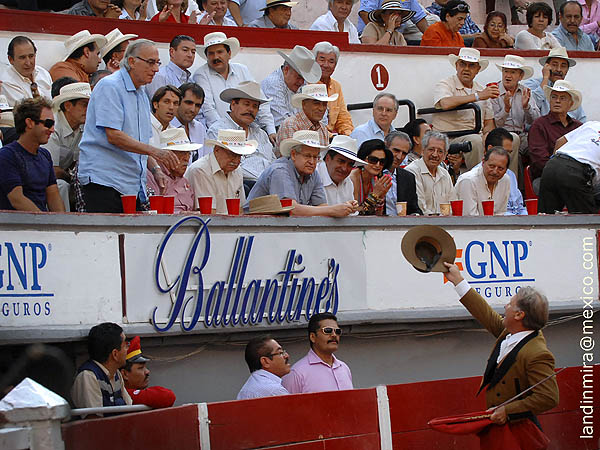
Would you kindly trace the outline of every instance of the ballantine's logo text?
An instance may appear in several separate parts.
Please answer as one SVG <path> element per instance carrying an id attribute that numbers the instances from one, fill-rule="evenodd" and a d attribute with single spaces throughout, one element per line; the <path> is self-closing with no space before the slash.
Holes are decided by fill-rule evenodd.
<path id="1" fill-rule="evenodd" d="M 250 260 L 254 236 L 238 237 L 227 281 L 216 281 L 211 287 L 204 287 L 202 271 L 207 265 L 210 254 L 210 234 L 207 226 L 209 221 L 204 222 L 200 217 L 190 216 L 179 221 L 166 232 L 159 246 L 154 269 L 154 279 L 157 287 L 161 293 L 175 293 L 172 306 L 166 324 L 157 323 L 157 306 L 152 313 L 152 323 L 157 331 L 162 332 L 169 331 L 179 318 L 183 331 L 191 331 L 201 321 L 207 326 L 235 326 L 261 323 L 265 319 L 268 324 L 297 321 L 303 316 L 308 319 L 316 312 L 330 311 L 335 314 L 338 308 L 339 294 L 337 282 L 340 266 L 333 258 L 328 260 L 328 274 L 318 284 L 314 277 L 297 278 L 305 271 L 302 255 L 294 249 L 289 250 L 283 270 L 276 273 L 275 278 L 263 280 L 259 279 L 244 280 Z M 161 278 L 161 267 L 164 263 L 163 258 L 171 237 L 181 225 L 197 221 L 199 228 L 190 246 L 181 272 L 171 284 L 166 284 Z M 191 296 L 186 293 L 190 291 L 188 285 L 196 285 Z"/>

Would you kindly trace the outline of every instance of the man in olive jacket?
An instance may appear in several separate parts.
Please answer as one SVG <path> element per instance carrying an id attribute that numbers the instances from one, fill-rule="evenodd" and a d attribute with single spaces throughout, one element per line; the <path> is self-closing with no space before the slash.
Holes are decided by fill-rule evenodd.
<path id="1" fill-rule="evenodd" d="M 449 270 L 446 274 L 447 279 L 453 283 L 462 303 L 472 315 L 491 333 L 497 338 L 496 343 L 488 361 L 479 392 L 486 388 L 486 406 L 491 409 L 499 405 L 554 373 L 555 360 L 548 348 L 541 330 L 548 320 L 548 303 L 546 297 L 531 287 L 522 287 L 505 306 L 504 318 L 493 310 L 485 300 L 463 279 L 457 266 L 453 264 L 444 263 Z M 503 424 L 508 421 L 529 418 L 539 426 L 535 416 L 557 406 L 559 399 L 558 385 L 555 376 L 540 384 L 523 396 L 505 405 L 494 410 L 491 419 L 494 423 Z"/>

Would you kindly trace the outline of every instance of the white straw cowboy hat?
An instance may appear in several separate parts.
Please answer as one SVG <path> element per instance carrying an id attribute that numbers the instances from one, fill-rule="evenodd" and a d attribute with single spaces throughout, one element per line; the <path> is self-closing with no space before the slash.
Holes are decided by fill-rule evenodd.
<path id="1" fill-rule="evenodd" d="M 264 98 L 259 84 L 253 81 L 243 81 L 233 88 L 228 88 L 222 91 L 220 95 L 221 100 L 228 103 L 235 99 L 247 99 L 256 101 L 261 104 L 272 101 L 268 98 Z"/>
<path id="2" fill-rule="evenodd" d="M 326 144 L 325 146 L 321 145 L 318 132 L 309 130 L 301 130 L 294 132 L 293 137 L 283 140 L 280 145 L 280 151 L 281 155 L 286 157 L 290 156 L 292 149 L 296 147 L 304 145 L 322 150 L 330 148 Z"/>
<path id="3" fill-rule="evenodd" d="M 216 140 L 210 139 L 205 140 L 205 146 L 209 146 L 209 145 L 222 147 L 240 155 L 249 155 L 255 152 L 258 147 L 258 142 L 254 140 L 246 140 L 246 134 L 244 130 L 236 130 L 227 129 L 223 130 L 219 130 L 218 135 Z"/>
<path id="4" fill-rule="evenodd" d="M 117 28 L 115 28 L 105 36 L 107 40 L 106 45 L 102 48 L 101 53 L 101 57 L 103 58 L 113 49 L 122 43 L 131 39 L 137 38 L 139 36 L 136 34 L 124 34 Z"/>
<path id="5" fill-rule="evenodd" d="M 0 111 L 9 111 L 13 110 L 13 107 L 10 106 L 6 97 L 7 96 L 1 95 L 0 96 Z"/>
<path id="6" fill-rule="evenodd" d="M 259 9 L 259 11 L 264 11 L 269 8 L 272 7 L 282 5 L 290 7 L 292 7 L 298 4 L 298 2 L 296 1 L 280 0 L 266 0 L 266 6 L 263 8 Z"/>
<path id="7" fill-rule="evenodd" d="M 222 32 L 212 32 L 214 33 L 209 33 L 204 36 L 204 44 L 198 46 L 200 56 L 206 60 L 206 52 L 207 48 L 213 45 L 217 45 L 222 44 L 228 46 L 230 50 L 231 58 L 236 56 L 240 49 L 240 44 L 238 39 L 234 37 L 227 38 L 226 34 Z"/>
<path id="8" fill-rule="evenodd" d="M 330 144 L 327 149 L 322 152 L 323 158 L 328 151 L 332 150 L 345 157 L 354 161 L 356 167 L 368 164 L 357 156 L 358 148 L 357 141 L 349 136 L 343 135 L 336 135 L 332 140 Z"/>
<path id="9" fill-rule="evenodd" d="M 92 34 L 87 30 L 83 30 L 70 37 L 65 40 L 64 45 L 66 49 L 66 53 L 62 60 L 62 61 L 66 61 L 71 54 L 77 49 L 86 45 L 94 41 L 99 50 L 105 46 L 107 42 L 107 38 L 103 35 L 99 34 Z"/>
<path id="10" fill-rule="evenodd" d="M 292 206 L 282 207 L 279 196 L 274 194 L 255 198 L 249 201 L 249 214 L 283 214 L 288 212 L 295 208 Z"/>
<path id="11" fill-rule="evenodd" d="M 533 67 L 526 65 L 524 58 L 514 55 L 509 55 L 507 54 L 501 64 L 496 64 L 497 67 L 501 72 L 503 68 L 512 69 L 518 69 L 523 71 L 523 79 L 527 79 L 531 77 L 534 72 Z"/>
<path id="12" fill-rule="evenodd" d="M 89 83 L 77 82 L 66 85 L 61 88 L 59 94 L 52 101 L 52 107 L 55 112 L 59 111 L 61 105 L 65 102 L 70 100 L 81 99 L 89 99 L 91 95 L 91 88 Z"/>
<path id="13" fill-rule="evenodd" d="M 309 84 L 302 87 L 300 92 L 293 95 L 291 101 L 292 106 L 296 108 L 302 108 L 302 101 L 309 99 L 325 102 L 332 102 L 338 99 L 338 93 L 328 96 L 327 88 L 325 84 Z"/>
<path id="14" fill-rule="evenodd" d="M 402 23 L 406 22 L 413 17 L 416 12 L 411 9 L 411 0 L 384 0 L 380 8 L 369 12 L 368 16 L 370 21 L 375 22 L 379 24 L 383 24 L 382 14 L 386 11 L 398 11 L 408 13 L 402 16 Z"/>
<path id="15" fill-rule="evenodd" d="M 539 59 L 539 64 L 543 66 L 545 65 L 548 59 L 553 58 L 561 58 L 567 60 L 570 68 L 576 65 L 576 61 L 573 59 L 568 57 L 567 51 L 565 47 L 558 47 L 550 50 L 548 55 Z"/>
<path id="16" fill-rule="evenodd" d="M 488 67 L 489 61 L 484 59 L 481 59 L 479 50 L 472 48 L 464 47 L 460 49 L 458 56 L 453 54 L 448 55 L 449 60 L 452 66 L 455 67 L 457 61 L 460 59 L 466 62 L 479 63 L 480 67 L 480 71 L 484 70 Z"/>
<path id="17" fill-rule="evenodd" d="M 296 45 L 289 56 L 279 50 L 277 52 L 296 72 L 302 76 L 307 83 L 316 83 L 320 80 L 322 73 L 321 68 L 315 59 L 315 55 L 304 46 Z"/>
<path id="18" fill-rule="evenodd" d="M 189 152 L 203 148 L 202 144 L 191 143 L 184 129 L 182 128 L 170 128 L 160 132 L 160 148 L 173 151 L 182 151 Z"/>
<path id="19" fill-rule="evenodd" d="M 573 85 L 569 82 L 565 80 L 557 80 L 553 86 L 543 86 L 544 92 L 546 97 L 550 102 L 550 98 L 552 91 L 559 92 L 568 92 L 573 100 L 573 104 L 569 110 L 569 111 L 573 111 L 577 109 L 581 104 L 582 99 L 581 92 L 575 89 Z"/>

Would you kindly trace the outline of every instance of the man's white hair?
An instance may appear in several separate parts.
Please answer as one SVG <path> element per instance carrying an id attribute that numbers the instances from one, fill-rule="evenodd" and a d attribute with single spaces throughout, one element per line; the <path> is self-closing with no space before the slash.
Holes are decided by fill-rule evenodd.
<path id="1" fill-rule="evenodd" d="M 128 61 L 129 57 L 137 57 L 141 49 L 146 46 L 155 46 L 155 43 L 153 41 L 146 39 L 139 39 L 130 42 L 120 63 L 120 67 L 128 71 L 132 69 Z"/>
<path id="2" fill-rule="evenodd" d="M 338 47 L 326 41 L 316 43 L 312 50 L 312 51 L 316 59 L 319 53 L 327 54 L 334 53 L 336 57 L 336 63 L 339 59 L 340 51 Z"/>

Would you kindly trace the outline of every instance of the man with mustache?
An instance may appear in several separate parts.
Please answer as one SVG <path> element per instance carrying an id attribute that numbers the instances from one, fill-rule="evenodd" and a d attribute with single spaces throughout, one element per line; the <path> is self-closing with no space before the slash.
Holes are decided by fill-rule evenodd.
<path id="1" fill-rule="evenodd" d="M 171 40 L 169 50 L 169 63 L 160 68 L 154 77 L 151 83 L 145 87 L 149 97 L 152 98 L 153 94 L 161 87 L 166 85 L 179 86 L 190 81 L 191 74 L 188 69 L 194 64 L 196 52 L 196 46 L 195 41 L 192 37 L 185 35 L 177 35 Z"/>
<path id="2" fill-rule="evenodd" d="M 529 78 L 521 84 L 531 89 L 531 96 L 535 101 L 540 111 L 541 116 L 547 115 L 550 111 L 550 104 L 546 97 L 544 90 L 544 86 L 548 86 L 552 87 L 556 81 L 564 80 L 570 68 L 576 66 L 576 61 L 568 56 L 567 50 L 563 47 L 561 47 L 550 50 L 548 56 L 540 58 L 538 61 L 542 67 L 542 76 Z M 581 104 L 577 109 L 569 112 L 569 116 L 583 123 L 587 122 L 587 117 Z"/>
<path id="3" fill-rule="evenodd" d="M 133 404 L 141 404 L 149 406 L 153 408 L 162 408 L 172 406 L 176 399 L 175 394 L 170 390 L 163 387 L 157 386 L 148 387 L 150 372 L 146 366 L 150 359 L 144 356 L 141 351 L 140 336 L 136 336 L 130 341 L 126 359 L 125 367 L 121 368 L 121 372 L 125 386 L 132 400 Z"/>
<path id="4" fill-rule="evenodd" d="M 567 50 L 578 51 L 595 51 L 594 45 L 590 37 L 579 28 L 583 19 L 583 10 L 582 5 L 577 2 L 572 0 L 564 3 L 560 6 L 559 15 L 560 25 L 551 32 L 557 39 Z"/>
<path id="5" fill-rule="evenodd" d="M 208 33 L 204 38 L 204 44 L 198 47 L 199 55 L 206 60 L 206 64 L 202 65 L 194 74 L 193 78 L 194 82 L 202 86 L 206 95 L 202 109 L 206 121 L 206 125 L 209 129 L 219 119 L 228 117 L 229 107 L 229 102 L 222 100 L 219 95 L 226 89 L 237 87 L 242 82 L 256 81 L 247 66 L 229 61 L 236 56 L 240 49 L 240 43 L 235 37 L 229 38 L 222 32 Z M 256 122 L 269 136 L 270 141 L 275 142 L 275 124 L 268 104 L 263 103 L 259 106 L 259 111 L 255 114 Z M 265 97 L 262 91 L 260 97 Z"/>
<path id="6" fill-rule="evenodd" d="M 493 147 L 486 151 L 481 165 L 475 167 L 470 171 L 463 174 L 459 177 L 455 187 L 458 198 L 463 201 L 463 216 L 472 216 L 483 215 L 482 201 L 494 200 L 494 215 L 505 215 L 510 193 L 510 179 L 505 174 L 507 170 L 509 161 L 509 154 L 503 147 Z"/>
<path id="7" fill-rule="evenodd" d="M 282 385 L 281 378 L 290 372 L 289 355 L 286 350 L 282 348 L 278 342 L 268 335 L 258 337 L 250 340 L 247 345 L 245 351 L 245 359 L 251 373 L 251 375 L 241 389 L 237 396 L 237 400 L 272 396 L 285 395 L 290 394 Z"/>
<path id="8" fill-rule="evenodd" d="M 230 104 L 230 110 L 225 117 L 219 119 L 209 128 L 207 136 L 211 139 L 216 138 L 219 129 L 243 129 L 246 134 L 246 138 L 258 142 L 257 151 L 243 159 L 241 165 L 243 173 L 244 183 L 249 191 L 265 168 L 269 166 L 275 159 L 272 145 L 266 132 L 259 127 L 255 120 L 261 105 L 268 105 L 269 100 L 263 97 L 259 84 L 253 81 L 246 81 L 233 88 L 225 89 L 220 95 L 220 99 Z"/>
<path id="9" fill-rule="evenodd" d="M 293 365 L 289 374 L 283 377 L 282 384 L 291 394 L 353 389 L 351 372 L 347 364 L 335 357 L 334 352 L 338 350 L 342 332 L 335 315 L 329 312 L 314 314 L 310 319 L 308 325 L 308 333 L 310 348 L 308 354 Z"/>

